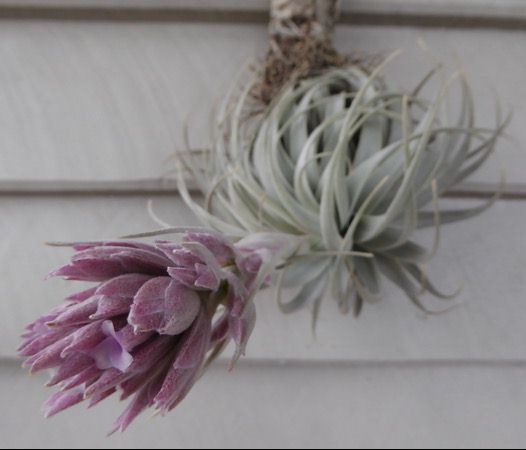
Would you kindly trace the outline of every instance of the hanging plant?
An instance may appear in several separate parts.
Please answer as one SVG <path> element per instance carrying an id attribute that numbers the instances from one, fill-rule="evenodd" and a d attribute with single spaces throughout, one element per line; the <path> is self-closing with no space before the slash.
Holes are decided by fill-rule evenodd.
<path id="1" fill-rule="evenodd" d="M 411 92 L 395 91 L 381 74 L 395 55 L 374 66 L 340 55 L 333 47 L 331 36 L 337 9 L 335 1 L 277 0 L 272 1 L 271 46 L 264 65 L 243 88 L 241 94 L 229 94 L 217 113 L 211 148 L 204 158 L 190 150 L 179 154 L 179 187 L 182 197 L 207 228 L 199 229 L 170 228 L 113 242 L 77 243 L 71 263 L 53 272 L 51 276 L 96 283 L 94 288 L 69 297 L 64 304 L 28 327 L 20 351 L 32 373 L 51 368 L 55 374 L 49 384 L 61 388 L 45 405 L 47 417 L 88 399 L 90 407 L 116 393 L 132 401 L 113 429 L 124 431 L 141 412 L 150 407 L 166 414 L 182 401 L 210 363 L 232 342 L 236 345 L 232 365 L 243 355 L 256 321 L 257 293 L 274 285 L 282 311 L 289 313 L 310 305 L 316 318 L 323 299 L 336 300 L 343 312 L 359 314 L 365 304 L 379 300 L 385 278 L 399 286 L 416 306 L 432 314 L 421 296 L 427 292 L 441 299 L 451 299 L 432 284 L 425 267 L 438 248 L 440 225 L 463 220 L 483 212 L 492 202 L 470 210 L 441 210 L 439 196 L 474 173 L 491 154 L 507 123 L 500 120 L 495 129 L 476 127 L 474 99 L 467 81 L 460 73 L 443 82 L 433 99 L 423 95 L 425 85 L 444 69 L 437 67 Z M 451 118 L 446 103 L 453 84 L 459 84 L 461 105 L 457 118 Z M 427 227 L 436 227 L 436 237 L 427 247 L 415 241 L 415 231 Z M 176 242 L 162 240 L 148 245 L 135 239 L 162 235 L 180 235 Z M 186 173 L 202 190 L 204 202 L 191 196 Z"/>

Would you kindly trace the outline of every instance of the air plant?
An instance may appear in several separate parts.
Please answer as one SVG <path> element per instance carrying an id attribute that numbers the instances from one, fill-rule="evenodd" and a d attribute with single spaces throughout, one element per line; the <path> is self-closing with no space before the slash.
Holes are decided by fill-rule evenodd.
<path id="1" fill-rule="evenodd" d="M 421 95 L 426 84 L 445 69 L 437 67 L 410 93 L 389 89 L 380 73 L 395 54 L 370 73 L 355 65 L 332 69 L 318 76 L 289 83 L 262 114 L 253 117 L 254 100 L 251 94 L 260 82 L 255 78 L 238 98 L 227 98 L 218 114 L 211 148 L 203 169 L 190 152 L 182 154 L 181 169 L 189 169 L 206 199 L 203 205 L 193 200 L 183 175 L 178 178 L 181 193 L 196 215 L 207 225 L 229 235 L 242 236 L 260 232 L 274 232 L 302 237 L 306 243 L 301 254 L 294 254 L 281 269 L 277 290 L 281 309 L 288 313 L 312 303 L 315 313 L 324 297 L 333 297 L 344 311 L 354 310 L 357 315 L 365 303 L 380 299 L 382 278 L 397 284 L 419 308 L 431 313 L 421 300 L 422 293 L 428 292 L 442 299 L 455 297 L 443 294 L 430 282 L 425 266 L 438 249 L 441 224 L 463 220 L 483 212 L 494 200 L 473 209 L 441 211 L 438 201 L 441 195 L 474 173 L 490 156 L 508 121 L 499 121 L 495 130 L 475 126 L 474 98 L 466 78 L 459 72 L 443 83 L 435 98 L 430 100 Z M 451 119 L 447 103 L 455 83 L 460 85 L 461 105 L 456 118 Z M 415 231 L 427 227 L 436 227 L 436 240 L 426 247 L 415 241 Z M 282 287 L 302 286 L 290 301 L 282 301 Z"/>
<path id="2" fill-rule="evenodd" d="M 475 172 L 490 156 L 508 121 L 498 118 L 495 129 L 476 127 L 474 98 L 466 78 L 460 73 L 443 81 L 434 99 L 424 95 L 426 85 L 445 71 L 442 67 L 434 68 L 412 92 L 392 89 L 381 74 L 393 55 L 372 70 L 339 55 L 324 31 L 330 30 L 330 15 L 324 15 L 323 25 L 313 21 L 314 0 L 273 0 L 274 12 L 278 18 L 267 66 L 238 94 L 233 90 L 221 105 L 215 119 L 210 150 L 204 153 L 190 150 L 178 154 L 178 187 L 184 200 L 207 228 L 195 230 L 166 227 L 162 230 L 128 237 L 134 239 L 183 233 L 178 242 L 159 241 L 154 244 L 115 241 L 72 245 L 76 252 L 71 264 L 53 272 L 53 276 L 98 283 L 92 289 L 70 297 L 65 304 L 28 326 L 20 352 L 31 371 L 53 369 L 51 384 L 62 388 L 46 405 L 46 414 L 53 415 L 86 399 L 94 405 L 119 391 L 123 399 L 135 397 L 114 428 L 124 430 L 139 413 L 150 406 L 165 414 L 180 403 L 207 367 L 233 341 L 236 347 L 233 363 L 243 354 L 256 321 L 255 297 L 260 290 L 274 285 L 279 305 L 286 314 L 312 305 L 314 324 L 323 300 L 332 297 L 344 312 L 359 314 L 365 304 L 381 299 L 383 280 L 391 280 L 422 310 L 432 313 L 421 298 L 426 292 L 445 300 L 455 296 L 445 295 L 431 283 L 425 266 L 438 249 L 441 225 L 467 219 L 486 210 L 495 199 L 473 209 L 442 210 L 439 197 Z M 433 226 L 436 232 L 434 241 L 425 246 L 416 240 L 417 230 Z M 447 99 L 458 96 L 461 105 L 456 114 L 451 114 Z M 198 200 L 190 194 L 189 181 L 197 183 L 202 195 Z M 285 288 L 296 288 L 288 300 L 284 300 Z M 452 85 L 458 85 L 459 95 L 452 93 Z M 316 5 L 336 5 L 319 0 Z"/>

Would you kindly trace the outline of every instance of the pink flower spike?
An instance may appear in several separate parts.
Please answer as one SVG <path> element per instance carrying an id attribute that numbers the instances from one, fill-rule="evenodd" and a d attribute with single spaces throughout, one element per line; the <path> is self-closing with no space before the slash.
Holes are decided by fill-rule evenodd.
<path id="1" fill-rule="evenodd" d="M 206 361 L 216 357 L 232 340 L 236 346 L 233 363 L 244 353 L 255 323 L 256 313 L 252 298 L 274 259 L 270 257 L 271 238 L 244 240 L 243 246 L 232 245 L 229 240 L 215 232 L 207 233 L 200 232 L 185 234 L 181 244 L 162 241 L 152 245 L 140 243 L 117 242 L 81 243 L 74 245 L 75 254 L 69 264 L 51 274 L 73 280 L 93 282 L 97 285 L 69 297 L 66 303 L 38 319 L 26 328 L 19 351 L 26 359 L 25 365 L 33 372 L 49 369 L 53 372 L 49 384 L 61 389 L 45 405 L 46 416 L 51 416 L 88 399 L 90 408 L 118 392 L 123 400 L 135 396 L 114 429 L 124 431 L 141 412 L 151 407 L 164 414 L 172 410 L 185 398 L 201 375 Z"/>

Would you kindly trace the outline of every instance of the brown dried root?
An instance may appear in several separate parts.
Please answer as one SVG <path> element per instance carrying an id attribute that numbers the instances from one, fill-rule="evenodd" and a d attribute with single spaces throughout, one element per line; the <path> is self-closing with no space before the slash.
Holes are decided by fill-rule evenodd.
<path id="1" fill-rule="evenodd" d="M 260 69 L 261 83 L 253 90 L 253 97 L 265 105 L 269 104 L 279 93 L 286 84 L 310 77 L 317 76 L 330 69 L 353 64 L 358 65 L 367 70 L 368 64 L 367 59 L 361 56 L 344 56 L 336 50 L 332 40 L 333 31 L 338 15 L 338 4 L 336 0 L 272 0 L 270 31 L 270 47 L 265 60 Z"/>
<path id="2" fill-rule="evenodd" d="M 270 103 L 285 85 L 290 82 L 318 75 L 331 68 L 344 66 L 350 63 L 350 58 L 339 54 L 334 47 L 331 39 L 310 36 L 305 38 L 275 36 L 268 54 L 262 71 L 261 84 L 254 93 L 256 97 L 266 104 Z"/>

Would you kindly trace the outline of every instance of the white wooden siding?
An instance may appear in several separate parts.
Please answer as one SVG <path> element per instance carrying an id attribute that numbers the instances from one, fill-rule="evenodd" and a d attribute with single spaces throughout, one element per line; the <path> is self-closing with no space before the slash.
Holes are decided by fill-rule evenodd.
<path id="1" fill-rule="evenodd" d="M 518 366 L 452 365 L 442 366 L 426 365 L 389 366 L 352 365 L 348 367 L 325 365 L 242 364 L 234 373 L 229 373 L 226 366 L 215 366 L 201 381 L 181 407 L 165 418 L 144 416 L 125 434 L 106 439 L 104 434 L 125 406 L 111 400 L 91 411 L 78 407 L 66 414 L 47 421 L 43 419 L 33 404 L 45 401 L 47 392 L 41 387 L 46 379 L 39 377 L 30 378 L 14 366 L 0 367 L 0 393 L 3 403 L 9 406 L 9 413 L 2 416 L 2 447 L 7 448 L 171 448 L 307 448 L 522 448 L 526 438 L 524 419 L 526 412 L 526 368 Z"/>
<path id="2" fill-rule="evenodd" d="M 330 302 L 323 308 L 316 339 L 311 333 L 309 311 L 283 317 L 269 292 L 260 297 L 258 325 L 246 359 L 233 374 L 227 374 L 224 362 L 215 367 L 180 409 L 166 419 L 143 420 L 125 436 L 103 440 L 104 431 L 119 411 L 114 402 L 87 414 L 80 410 L 46 423 L 38 414 L 38 405 L 48 395 L 39 376 L 31 380 L 18 369 L 14 351 L 23 325 L 71 292 L 72 285 L 58 280 L 42 282 L 48 270 L 65 262 L 69 251 L 44 247 L 44 241 L 108 238 L 156 227 L 145 207 L 151 197 L 159 214 L 175 224 L 196 224 L 165 176 L 174 150 L 181 147 L 182 126 L 188 117 L 195 145 L 206 145 L 210 112 L 242 65 L 266 50 L 264 18 L 267 0 L 0 0 L 0 293 L 0 447 L 142 448 L 189 447 L 347 447 L 520 447 L 525 443 L 526 367 L 526 240 L 523 235 L 526 218 L 526 65 L 526 0 L 343 0 L 346 23 L 354 12 L 366 19 L 361 26 L 341 24 L 335 36 L 342 51 L 378 52 L 403 47 L 406 54 L 389 68 L 390 79 L 401 86 L 409 86 L 426 70 L 429 58 L 417 47 L 417 39 L 424 38 L 435 56 L 455 66 L 459 61 L 474 85 L 482 124 L 492 124 L 495 98 L 514 111 L 514 121 L 495 158 L 462 191 L 464 196 L 495 190 L 506 168 L 509 196 L 523 200 L 502 201 L 481 218 L 444 229 L 442 249 L 431 267 L 445 289 L 464 285 L 459 307 L 442 316 L 428 317 L 417 311 L 393 286 L 386 287 L 384 303 L 367 307 L 359 320 L 341 316 Z M 1 10 L 29 7 L 118 7 L 238 11 L 248 11 L 249 23 L 215 23 L 209 13 L 201 24 L 199 13 L 188 22 L 65 20 L 9 20 Z M 389 15 L 437 19 L 432 27 L 380 26 Z M 462 198 L 448 201 L 453 207 L 473 203 Z"/>
<path id="3" fill-rule="evenodd" d="M 460 307 L 441 316 L 425 317 L 394 287 L 386 286 L 384 303 L 366 306 L 363 317 L 358 320 L 340 314 L 335 305 L 328 301 L 323 308 L 316 337 L 312 336 L 309 310 L 289 316 L 280 313 L 271 291 L 258 298 L 258 326 L 249 346 L 248 359 L 325 360 L 349 361 L 358 360 L 379 361 L 436 360 L 526 360 L 526 300 L 523 295 L 526 260 L 526 240 L 519 238 L 526 220 L 526 209 L 523 202 L 501 202 L 481 218 L 443 229 L 443 247 L 430 268 L 445 290 L 452 292 L 462 285 L 464 290 L 457 300 Z M 14 357 L 20 329 L 36 315 L 47 311 L 76 287 L 72 284 L 60 281 L 42 281 L 47 272 L 68 260 L 69 250 L 43 247 L 44 241 L 108 238 L 158 228 L 149 218 L 146 209 L 148 197 L 47 197 L 0 197 L 0 210 L 9 220 L 0 222 L 0 249 L 4 265 L 0 285 L 3 300 L 0 304 L 0 317 L 10 317 L 3 327 L 3 338 L 0 342 L 0 357 Z M 154 202 L 154 208 L 162 218 L 176 225 L 193 225 L 197 223 L 179 198 L 161 197 Z M 450 305 L 430 300 L 430 307 L 441 309 Z M 453 201 L 454 206 L 469 205 L 473 202 Z"/>
<path id="4" fill-rule="evenodd" d="M 206 145 L 209 131 L 209 118 L 214 106 L 242 65 L 265 50 L 265 27 L 256 25 L 196 24 L 140 24 L 28 22 L 7 22 L 0 25 L 0 128 L 1 132 L 0 182 L 10 180 L 80 181 L 137 180 L 157 178 L 162 175 L 173 152 L 182 146 L 182 129 L 188 118 L 196 145 Z M 481 124 L 493 125 L 496 98 L 500 99 L 505 109 L 514 111 L 515 119 L 508 133 L 515 139 L 502 142 L 495 158 L 472 179 L 481 182 L 499 184 L 503 168 L 510 183 L 525 183 L 526 152 L 520 145 L 526 137 L 526 91 L 523 87 L 523 73 L 517 69 L 518 62 L 526 59 L 526 32 L 360 27 L 341 26 L 336 36 L 339 47 L 348 52 L 357 49 L 368 52 L 386 51 L 401 47 L 407 52 L 388 70 L 401 85 L 411 86 L 428 70 L 430 58 L 415 44 L 418 38 L 425 39 L 435 55 L 453 64 L 458 59 L 473 82 L 479 106 Z"/>

